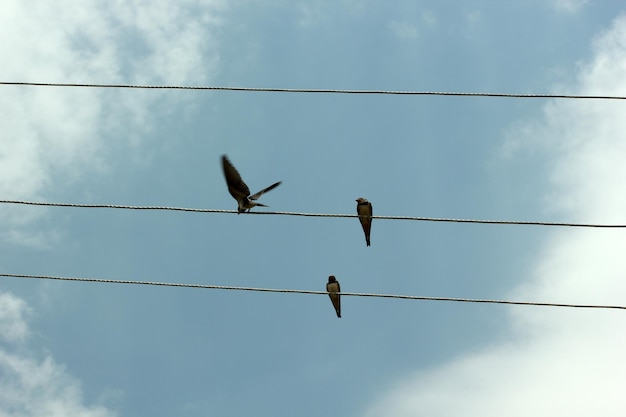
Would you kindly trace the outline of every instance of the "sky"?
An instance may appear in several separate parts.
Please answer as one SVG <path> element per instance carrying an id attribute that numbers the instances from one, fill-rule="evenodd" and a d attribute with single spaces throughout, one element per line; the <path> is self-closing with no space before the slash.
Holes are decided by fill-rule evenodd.
<path id="1" fill-rule="evenodd" d="M 626 409 L 625 316 L 620 310 L 581 309 L 349 297 L 342 297 L 342 319 L 337 318 L 328 296 L 59 281 L 0 277 L 0 416 L 345 416 L 350 417 L 619 415 Z M 253 192 L 280 180 L 282 184 L 259 200 L 275 211 L 354 214 L 358 196 L 371 200 L 375 215 L 626 224 L 626 121 L 621 100 L 586 100 L 79 88 L 0 85 L 0 200 L 95 204 L 145 205 L 236 210 L 222 175 L 220 155 L 227 154 Z M 120 84 L 597 95 L 626 96 L 626 9 L 622 2 L 589 0 L 473 1 L 246 1 L 198 0 L 164 1 L 4 0 L 0 6 L 0 82 Z M 0 204 L 0 273 L 324 291 L 328 275 L 336 275 L 343 291 L 410 295 L 626 306 L 626 238 L 621 230 L 374 220 L 369 248 L 357 219 L 49 207 Z"/>

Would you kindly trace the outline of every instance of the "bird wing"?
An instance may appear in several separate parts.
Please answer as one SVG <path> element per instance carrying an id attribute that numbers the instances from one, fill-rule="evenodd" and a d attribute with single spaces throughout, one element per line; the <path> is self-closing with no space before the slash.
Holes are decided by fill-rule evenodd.
<path id="1" fill-rule="evenodd" d="M 281 184 L 282 182 L 283 181 L 279 181 L 260 191 L 249 197 L 250 200 L 256 200 L 263 194 L 275 188 Z"/>
<path id="2" fill-rule="evenodd" d="M 229 192 L 233 198 L 239 201 L 249 196 L 250 192 L 249 188 L 246 184 L 242 179 L 240 175 L 234 166 L 229 160 L 226 155 L 222 155 L 222 165 L 224 174 L 227 184 Z"/>

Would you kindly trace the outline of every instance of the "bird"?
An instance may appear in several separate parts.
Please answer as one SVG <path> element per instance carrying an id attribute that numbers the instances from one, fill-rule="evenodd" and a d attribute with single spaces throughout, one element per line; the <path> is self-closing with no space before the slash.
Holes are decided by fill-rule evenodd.
<path id="1" fill-rule="evenodd" d="M 326 285 L 326 289 L 329 294 L 329 296 L 334 307 L 338 318 L 341 318 L 340 290 L 340 283 L 336 280 L 335 276 L 331 275 L 328 279 L 328 283 Z"/>
<path id="2" fill-rule="evenodd" d="M 359 216 L 359 220 L 362 226 L 365 236 L 367 246 L 370 246 L 370 235 L 372 219 L 373 212 L 371 203 L 367 199 L 363 198 L 356 198 L 357 206 L 357 213 Z"/>
<path id="3" fill-rule="evenodd" d="M 269 207 L 255 201 L 263 194 L 279 186 L 282 182 L 280 181 L 275 183 L 252 195 L 250 195 L 250 191 L 248 187 L 241 177 L 239 173 L 226 155 L 222 155 L 222 166 L 229 192 L 234 199 L 238 202 L 238 213 L 245 212 L 256 206 Z"/>

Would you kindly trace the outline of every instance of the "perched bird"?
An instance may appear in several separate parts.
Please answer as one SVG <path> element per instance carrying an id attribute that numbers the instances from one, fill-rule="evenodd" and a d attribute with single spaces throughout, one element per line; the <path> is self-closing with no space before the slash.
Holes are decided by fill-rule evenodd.
<path id="1" fill-rule="evenodd" d="M 365 236 L 367 246 L 370 246 L 370 235 L 372 219 L 373 212 L 371 203 L 367 199 L 363 198 L 356 198 L 357 206 L 357 213 L 359 216 L 359 220 L 362 226 Z"/>
<path id="2" fill-rule="evenodd" d="M 338 318 L 341 318 L 340 290 L 340 285 L 334 276 L 330 275 L 328 279 L 328 283 L 326 284 L 326 288 L 332 303 L 335 309 Z"/>
<path id="3" fill-rule="evenodd" d="M 222 166 L 229 192 L 234 199 L 238 201 L 238 212 L 240 213 L 245 212 L 256 206 L 268 207 L 265 205 L 255 201 L 263 194 L 275 188 L 281 184 L 281 181 L 275 183 L 251 196 L 250 194 L 250 190 L 226 155 L 222 155 Z"/>

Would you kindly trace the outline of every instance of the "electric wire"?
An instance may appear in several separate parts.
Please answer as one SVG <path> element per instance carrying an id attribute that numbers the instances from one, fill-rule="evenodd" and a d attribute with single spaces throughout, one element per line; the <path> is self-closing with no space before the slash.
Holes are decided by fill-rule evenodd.
<path id="1" fill-rule="evenodd" d="M 202 289 L 212 289 L 238 291 L 245 291 L 275 293 L 285 293 L 315 295 L 328 295 L 327 291 L 284 289 L 215 285 L 194 284 L 151 281 L 120 280 L 112 279 L 35 275 L 0 273 L 0 277 L 12 278 L 37 279 L 97 283 L 156 286 L 167 287 L 176 287 Z M 626 310 L 626 306 L 616 305 L 586 304 L 542 302 L 521 301 L 446 297 L 420 296 L 385 294 L 348 292 L 340 292 L 341 296 L 346 296 L 380 298 L 431 301 L 438 301 L 516 305 L 573 308 L 600 309 L 613 309 Z"/>
<path id="2" fill-rule="evenodd" d="M 307 213 L 303 212 L 263 211 L 253 211 L 240 213 L 236 210 L 212 209 L 191 208 L 163 206 L 143 206 L 108 204 L 91 204 L 69 203 L 41 202 L 17 200 L 0 200 L 0 204 L 10 204 L 40 206 L 59 207 L 105 209 L 145 210 L 150 211 L 174 211 L 204 213 L 239 214 L 252 215 L 272 215 L 333 218 L 359 218 L 358 214 Z M 536 221 L 502 220 L 476 219 L 448 218 L 413 216 L 389 216 L 373 215 L 371 219 L 388 220 L 395 220 L 464 223 L 506 225 L 522 225 L 568 227 L 591 228 L 626 228 L 626 224 L 604 224 Z"/>
<path id="3" fill-rule="evenodd" d="M 626 100 L 626 96 L 598 95 L 549 94 L 490 93 L 476 92 L 459 92 L 425 91 L 381 90 L 372 89 L 362 90 L 340 89 L 322 89 L 255 87 L 200 86 L 153 85 L 115 84 L 75 83 L 16 82 L 0 81 L 0 85 L 13 86 L 48 87 L 104 88 L 131 89 L 189 90 L 255 92 L 286 93 L 313 93 L 336 94 L 383 95 L 439 96 L 480 97 L 511 98 L 567 99 L 590 99 L 613 100 Z"/>

